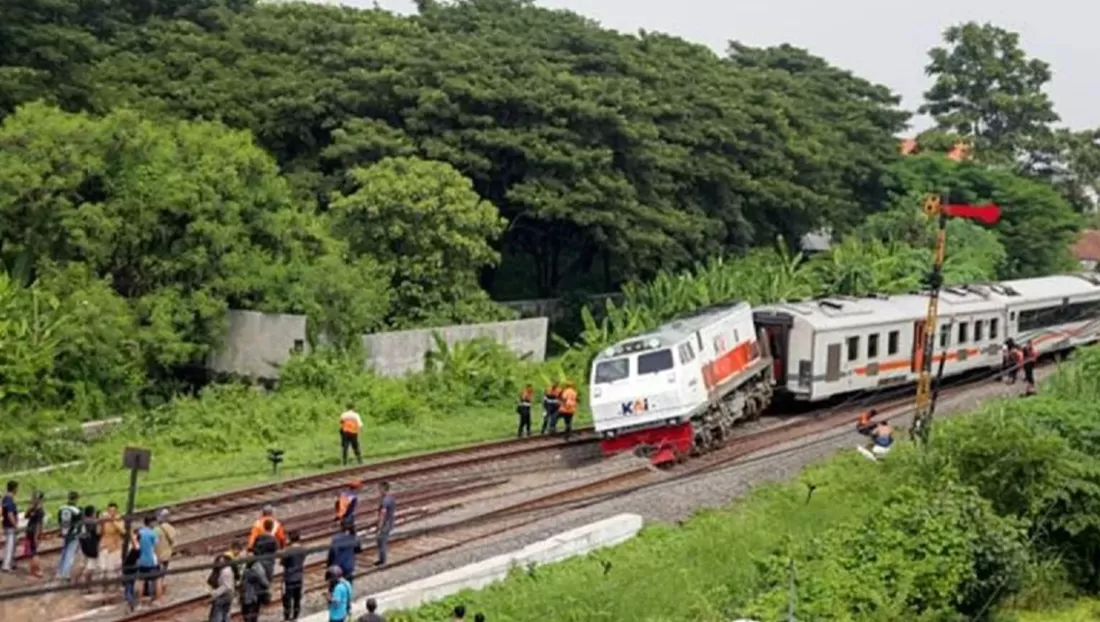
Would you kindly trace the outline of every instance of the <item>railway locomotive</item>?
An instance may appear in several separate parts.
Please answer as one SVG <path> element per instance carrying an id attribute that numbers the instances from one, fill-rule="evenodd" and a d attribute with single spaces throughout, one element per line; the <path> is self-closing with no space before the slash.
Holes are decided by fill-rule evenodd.
<path id="1" fill-rule="evenodd" d="M 1030 341 L 1041 356 L 1097 341 L 1100 330 L 1100 273 L 1082 273 L 946 287 L 940 293 L 938 327 L 924 326 L 928 297 L 925 293 L 857 298 L 841 297 L 766 305 L 754 309 L 742 302 L 715 305 L 669 321 L 649 333 L 621 341 L 601 352 L 593 361 L 588 395 L 594 423 L 605 454 L 633 451 L 647 454 L 657 465 L 709 450 L 721 444 L 738 421 L 757 417 L 768 407 L 774 394 L 783 394 L 797 401 L 816 402 L 855 392 L 875 392 L 916 382 L 923 362 L 923 342 L 931 329 L 936 348 L 932 363 L 942 366 L 944 378 L 1002 365 L 1002 345 L 1008 338 L 1020 343 Z"/>

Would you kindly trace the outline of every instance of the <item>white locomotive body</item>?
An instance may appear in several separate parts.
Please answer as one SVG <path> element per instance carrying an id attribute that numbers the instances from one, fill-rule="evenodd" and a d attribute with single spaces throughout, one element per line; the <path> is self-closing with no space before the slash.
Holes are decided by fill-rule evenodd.
<path id="1" fill-rule="evenodd" d="M 802 401 L 817 401 L 856 391 L 871 391 L 915 382 L 921 369 L 928 297 L 922 294 L 860 298 L 833 297 L 816 301 L 767 305 L 756 309 L 754 319 L 775 358 L 776 389 Z M 1002 365 L 1002 344 L 1009 338 L 1021 344 L 1031 339 L 1040 355 L 1063 351 L 1081 344 L 1096 341 L 1100 312 L 1100 274 L 1076 274 L 1024 279 L 991 284 L 945 287 L 941 292 L 933 362 L 936 372 L 942 362 L 944 377 Z"/>
<path id="2" fill-rule="evenodd" d="M 654 463 L 679 459 L 693 451 L 705 451 L 721 442 L 737 420 L 759 415 L 771 401 L 771 358 L 761 350 L 754 327 L 752 310 L 749 304 L 738 302 L 708 307 L 666 323 L 651 332 L 615 344 L 595 358 L 592 368 L 589 394 L 595 428 L 603 436 L 602 447 L 606 455 L 642 448 L 649 452 Z"/>

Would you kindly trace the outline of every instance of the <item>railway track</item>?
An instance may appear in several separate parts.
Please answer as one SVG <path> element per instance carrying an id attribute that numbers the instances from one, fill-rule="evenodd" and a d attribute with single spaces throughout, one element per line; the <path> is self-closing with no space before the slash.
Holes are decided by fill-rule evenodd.
<path id="1" fill-rule="evenodd" d="M 183 501 L 171 504 L 172 510 L 171 522 L 177 529 L 192 525 L 201 525 L 209 520 L 257 511 L 266 504 L 282 505 L 325 496 L 333 496 L 351 480 L 356 479 L 368 487 L 386 481 L 397 481 L 428 477 L 452 471 L 489 466 L 494 462 L 525 458 L 538 453 L 557 451 L 566 447 L 598 442 L 590 427 L 578 430 L 575 437 L 566 442 L 560 437 L 530 437 L 490 442 L 439 452 L 408 456 L 390 460 L 354 466 L 273 482 L 269 482 Z M 60 556 L 61 545 L 58 529 L 44 532 L 38 553 L 43 560 Z M 155 507 L 134 512 L 138 516 L 154 512 Z"/>

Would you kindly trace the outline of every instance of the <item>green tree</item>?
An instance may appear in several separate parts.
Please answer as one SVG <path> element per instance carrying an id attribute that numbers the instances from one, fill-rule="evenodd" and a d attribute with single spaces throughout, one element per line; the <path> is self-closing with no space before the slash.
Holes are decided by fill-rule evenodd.
<path id="1" fill-rule="evenodd" d="M 1044 275 L 1074 268 L 1068 250 L 1080 226 L 1080 220 L 1070 205 L 1048 184 L 1021 176 L 1009 170 L 991 168 L 970 162 L 954 162 L 939 154 L 908 156 L 892 166 L 894 204 L 898 206 L 911 205 L 926 193 L 945 193 L 949 202 L 977 204 L 991 201 L 1002 207 L 1002 219 L 994 228 L 1005 250 L 1005 260 L 1000 266 L 1000 275 L 1003 279 Z M 959 241 L 957 235 L 950 239 Z"/>
<path id="2" fill-rule="evenodd" d="M 481 319 L 471 311 L 482 311 L 489 303 L 477 284 L 478 269 L 500 260 L 491 243 L 502 233 L 505 223 L 493 205 L 482 200 L 473 190 L 470 182 L 448 164 L 405 157 L 383 159 L 373 166 L 351 170 L 350 175 L 354 191 L 334 195 L 330 206 L 334 232 L 346 239 L 351 254 L 375 258 L 392 270 L 393 305 L 388 319 L 392 325 L 458 322 Z"/>
<path id="3" fill-rule="evenodd" d="M 255 308 L 262 305 L 269 286 L 262 277 L 293 254 L 302 234 L 284 228 L 297 208 L 271 160 L 245 132 L 229 131 L 219 124 L 166 121 L 155 123 L 132 111 L 120 110 L 102 118 L 65 113 L 38 103 L 20 108 L 0 126 L 0 242 L 6 252 L 27 252 L 39 266 L 81 262 L 98 277 L 110 279 L 111 288 L 131 303 L 142 326 L 143 351 L 154 367 L 164 368 L 200 360 L 222 337 L 224 311 L 230 307 Z"/>
<path id="4" fill-rule="evenodd" d="M 919 110 L 932 116 L 941 130 L 951 131 L 971 140 L 979 158 L 992 162 L 1015 164 L 1020 157 L 1047 147 L 1052 136 L 1051 124 L 1060 120 L 1043 88 L 1052 79 L 1049 65 L 1041 60 L 1028 57 L 1019 44 L 1019 35 L 991 24 L 969 22 L 948 28 L 944 34 L 944 45 L 932 48 L 926 71 L 935 81 Z"/>

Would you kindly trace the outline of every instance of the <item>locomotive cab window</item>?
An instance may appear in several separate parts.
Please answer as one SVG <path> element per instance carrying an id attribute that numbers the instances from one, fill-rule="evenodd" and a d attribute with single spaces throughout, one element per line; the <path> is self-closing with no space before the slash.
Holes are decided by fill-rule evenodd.
<path id="1" fill-rule="evenodd" d="M 680 345 L 678 349 L 681 362 L 683 364 L 693 361 L 695 357 L 692 346 L 689 342 L 684 344 Z"/>
<path id="2" fill-rule="evenodd" d="M 879 334 L 872 334 L 868 336 L 867 349 L 867 359 L 873 359 L 878 357 L 879 340 L 880 336 Z"/>
<path id="3" fill-rule="evenodd" d="M 887 354 L 889 355 L 893 355 L 897 353 L 899 348 L 899 331 L 890 331 L 888 335 Z"/>
<path id="4" fill-rule="evenodd" d="M 965 322 L 961 322 L 958 327 L 958 344 L 962 344 L 967 343 L 968 339 L 968 331 L 969 325 Z"/>
<path id="5" fill-rule="evenodd" d="M 630 360 L 627 356 L 623 358 L 614 359 L 599 362 L 596 367 L 594 377 L 594 384 L 606 384 L 627 378 L 630 374 Z"/>
<path id="6" fill-rule="evenodd" d="M 983 320 L 976 320 L 974 323 L 974 340 L 977 344 L 983 340 L 983 334 L 984 324 Z"/>
<path id="7" fill-rule="evenodd" d="M 847 340 L 847 361 L 854 361 L 858 359 L 859 355 L 859 345 L 860 337 L 849 337 Z"/>
<path id="8" fill-rule="evenodd" d="M 638 375 L 652 374 L 670 370 L 674 367 L 674 363 L 672 353 L 670 349 L 663 349 L 657 351 L 645 353 L 638 356 L 637 363 Z"/>

